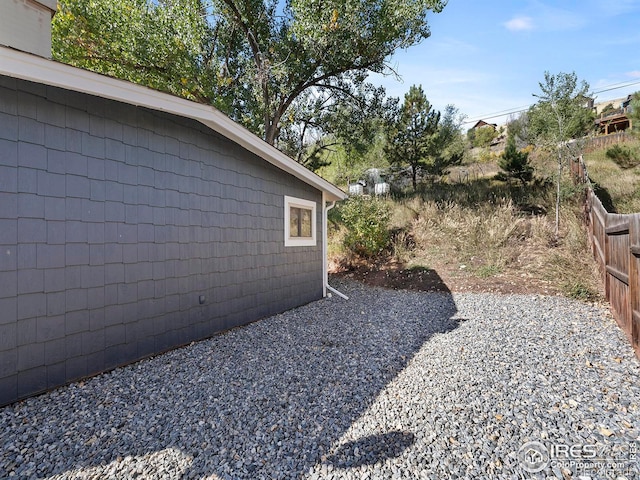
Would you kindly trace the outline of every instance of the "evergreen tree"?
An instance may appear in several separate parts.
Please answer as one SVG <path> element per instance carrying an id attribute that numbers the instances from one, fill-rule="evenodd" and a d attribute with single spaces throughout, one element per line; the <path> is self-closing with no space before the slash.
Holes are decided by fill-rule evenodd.
<path id="1" fill-rule="evenodd" d="M 402 166 L 408 165 L 411 169 L 413 189 L 417 191 L 418 175 L 427 174 L 432 178 L 441 177 L 447 174 L 450 167 L 461 163 L 464 151 L 464 145 L 461 133 L 459 128 L 463 117 L 453 105 L 447 105 L 443 114 L 439 111 L 434 110 L 428 100 L 421 86 L 413 85 L 404 98 L 404 103 L 393 107 L 389 101 L 387 107 L 391 110 L 385 152 L 391 164 Z"/>
<path id="2" fill-rule="evenodd" d="M 517 149 L 516 143 L 515 134 L 509 133 L 505 150 L 498 162 L 499 166 L 505 173 L 507 177 L 517 179 L 521 181 L 523 185 L 532 180 L 533 176 L 533 168 L 530 163 L 528 152 L 523 152 Z"/>

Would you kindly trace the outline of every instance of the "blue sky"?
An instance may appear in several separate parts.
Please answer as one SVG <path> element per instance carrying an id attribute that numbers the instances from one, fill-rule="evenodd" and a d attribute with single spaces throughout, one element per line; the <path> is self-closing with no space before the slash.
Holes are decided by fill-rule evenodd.
<path id="1" fill-rule="evenodd" d="M 575 72 L 580 80 L 586 80 L 598 101 L 620 98 L 640 89 L 640 0 L 568 0 L 562 1 L 451 0 L 441 13 L 430 15 L 429 22 L 432 36 L 418 45 L 395 54 L 390 62 L 402 78 L 402 83 L 392 77 L 371 76 L 372 83 L 385 86 L 389 95 L 402 97 L 413 84 L 421 85 L 433 107 L 442 111 L 447 104 L 453 104 L 471 121 L 533 104 L 536 100 L 531 94 L 540 92 L 538 84 L 544 79 L 544 73 Z M 634 82 L 638 84 L 601 92 L 610 87 Z M 503 124 L 508 116 L 491 118 L 492 123 Z"/>

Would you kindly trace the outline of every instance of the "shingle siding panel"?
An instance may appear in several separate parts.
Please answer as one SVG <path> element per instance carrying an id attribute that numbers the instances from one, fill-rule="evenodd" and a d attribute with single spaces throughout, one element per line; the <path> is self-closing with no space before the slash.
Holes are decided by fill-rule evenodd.
<path id="1" fill-rule="evenodd" d="M 44 146 L 21 142 L 18 142 L 18 165 L 22 167 L 29 167 L 41 170 L 45 170 L 47 166 L 47 150 Z"/>
<path id="2" fill-rule="evenodd" d="M 45 204 L 45 218 L 48 220 L 66 220 L 66 201 L 64 198 L 60 198 L 46 197 Z"/>
<path id="3" fill-rule="evenodd" d="M 9 114 L 0 112 L 0 138 L 2 139 L 14 141 L 18 140 L 18 124 L 17 117 L 13 114 Z"/>
<path id="4" fill-rule="evenodd" d="M 43 391 L 47 388 L 47 382 L 46 367 L 38 367 L 27 370 L 19 369 L 19 372 L 17 376 L 18 383 L 17 384 L 17 393 L 20 397 Z"/>
<path id="5" fill-rule="evenodd" d="M 18 112 L 17 107 L 17 98 L 16 94 L 17 88 L 17 79 L 1 76 L 0 77 L 0 112 L 8 113 L 12 115 L 17 115 Z"/>
<path id="6" fill-rule="evenodd" d="M 38 87 L 36 84 L 29 82 L 19 82 L 20 84 L 17 91 L 12 94 L 18 98 L 17 107 L 17 114 L 22 117 L 26 117 L 36 119 L 37 117 L 37 110 L 38 96 L 34 95 L 29 92 L 24 90 L 29 88 Z"/>
<path id="7" fill-rule="evenodd" d="M 61 221 L 47 221 L 47 243 L 51 245 L 62 244 L 66 243 L 66 226 L 65 222 Z"/>
<path id="8" fill-rule="evenodd" d="M 13 244 L 17 243 L 18 233 L 18 221 L 14 218 L 15 219 L 0 218 L 0 244 Z M 3 213 L 3 216 L 11 214 L 9 213 Z M 17 215 L 17 207 L 16 209 L 16 217 Z"/>
<path id="9" fill-rule="evenodd" d="M 75 356 L 77 357 L 68 358 L 65 362 L 66 376 L 68 381 L 80 379 L 88 374 L 87 356 Z M 80 343 L 81 346 L 81 340 Z"/>
<path id="10" fill-rule="evenodd" d="M 58 174 L 42 171 L 37 171 L 37 182 L 38 194 L 41 195 L 55 197 L 65 197 L 66 187 L 66 176 L 62 174 Z"/>
<path id="11" fill-rule="evenodd" d="M 17 378 L 17 374 L 3 377 L 0 377 L 0 404 L 6 404 L 11 402 L 18 398 Z M 32 394 L 34 392 L 29 392 L 24 395 Z"/>
<path id="12" fill-rule="evenodd" d="M 23 218 L 27 217 L 44 219 L 45 215 L 45 210 L 44 206 L 45 202 L 45 197 L 40 196 L 33 194 L 23 194 L 18 197 L 18 216 Z"/>
<path id="13" fill-rule="evenodd" d="M 65 326 L 65 315 L 58 315 L 56 316 L 43 316 L 37 318 L 37 342 L 42 343 L 63 338 L 64 338 Z"/>
<path id="14" fill-rule="evenodd" d="M 47 365 L 46 369 L 47 383 L 47 388 L 55 388 L 55 387 L 65 383 L 66 379 L 66 372 L 65 361 L 60 362 L 52 365 Z"/>
<path id="15" fill-rule="evenodd" d="M 46 123 L 45 128 L 45 145 L 52 151 L 59 150 L 64 151 L 66 147 L 66 139 L 65 132 L 64 128 Z"/>
<path id="16" fill-rule="evenodd" d="M 18 264 L 17 249 L 15 245 L 0 245 L 0 272 L 7 272 L 11 271 L 15 272 L 18 268 Z M 0 308 L 0 313 L 2 310 Z"/>
<path id="17" fill-rule="evenodd" d="M 0 113 L 0 126 L 7 127 L 0 136 L 0 166 L 11 168 L 0 183 L 0 239 L 1 251 L 13 250 L 14 256 L 0 259 L 0 326 L 14 327 L 13 342 L 0 351 L 9 367 L 0 368 L 0 385 L 9 385 L 10 393 L 1 403 L 150 355 L 318 298 L 322 295 L 321 240 L 312 248 L 283 248 L 283 195 L 318 201 L 318 239 L 320 233 L 321 193 L 263 161 L 196 122 L 54 88 L 43 88 L 0 78 Z M 17 95 L 13 85 L 19 85 L 19 105 L 8 97 Z M 200 293 L 207 297 L 204 306 L 198 303 Z M 19 345 L 21 349 L 21 369 L 17 369 Z"/>
<path id="18" fill-rule="evenodd" d="M 4 166 L 13 167 L 18 167 L 18 142 L 10 140 L 5 140 L 0 138 L 0 165 Z M 0 132 L 2 128 L 2 125 L 0 125 Z"/>
<path id="19" fill-rule="evenodd" d="M 0 165 L 0 192 L 16 193 L 18 190 L 18 168 Z"/>
<path id="20" fill-rule="evenodd" d="M 0 378 L 10 376 L 14 374 L 17 369 L 17 350 L 15 349 L 4 351 L 0 351 Z"/>

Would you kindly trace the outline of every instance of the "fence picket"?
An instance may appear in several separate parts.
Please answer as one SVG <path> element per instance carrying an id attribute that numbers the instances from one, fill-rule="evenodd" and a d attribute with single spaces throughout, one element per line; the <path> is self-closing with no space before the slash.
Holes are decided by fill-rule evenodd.
<path id="1" fill-rule="evenodd" d="M 610 303 L 612 313 L 618 324 L 627 336 L 636 354 L 640 359 L 640 217 L 640 213 L 630 214 L 614 214 L 607 212 L 599 198 L 595 195 L 582 157 L 570 163 L 574 181 L 587 184 L 586 207 L 587 215 L 585 219 L 588 223 L 587 227 L 592 253 L 599 267 L 603 280 L 606 298 Z"/>
<path id="2" fill-rule="evenodd" d="M 640 279 L 639 274 L 640 268 L 640 214 L 636 213 L 631 216 L 629 233 L 630 237 L 629 256 L 629 288 L 630 310 L 630 319 L 629 317 L 631 341 L 638 356 L 640 357 Z"/>

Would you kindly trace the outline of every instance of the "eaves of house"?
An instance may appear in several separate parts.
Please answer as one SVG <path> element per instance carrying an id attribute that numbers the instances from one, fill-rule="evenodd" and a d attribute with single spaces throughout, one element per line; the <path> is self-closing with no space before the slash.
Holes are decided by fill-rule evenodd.
<path id="1" fill-rule="evenodd" d="M 225 115 L 213 107 L 191 101 L 129 82 L 82 69 L 3 46 L 0 46 L 0 74 L 33 82 L 88 94 L 133 105 L 176 115 L 196 120 L 275 166 L 323 192 L 327 201 L 344 200 L 348 196 L 341 189 L 312 172 Z"/>

